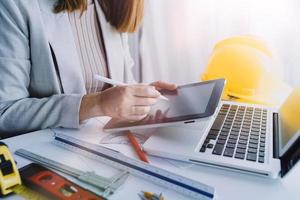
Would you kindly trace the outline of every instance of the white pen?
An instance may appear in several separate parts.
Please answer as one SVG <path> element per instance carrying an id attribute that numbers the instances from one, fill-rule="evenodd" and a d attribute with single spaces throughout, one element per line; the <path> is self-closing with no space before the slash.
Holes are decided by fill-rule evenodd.
<path id="1" fill-rule="evenodd" d="M 119 86 L 123 86 L 130 85 L 125 83 L 124 83 L 120 81 L 115 80 L 108 78 L 98 75 L 94 75 L 94 79 L 99 81 L 107 83 L 113 85 Z M 168 100 L 168 98 L 162 95 L 158 98 L 164 100 Z"/>

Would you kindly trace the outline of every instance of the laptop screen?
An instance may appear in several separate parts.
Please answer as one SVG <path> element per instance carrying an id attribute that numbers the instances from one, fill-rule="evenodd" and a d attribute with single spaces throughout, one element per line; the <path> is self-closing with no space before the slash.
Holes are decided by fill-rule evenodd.
<path id="1" fill-rule="evenodd" d="M 280 131 L 280 141 L 279 139 L 280 147 L 280 156 L 282 156 L 293 144 L 300 136 L 300 87 L 297 87 L 291 94 L 281 107 L 279 113 L 280 121 L 279 125 Z"/>

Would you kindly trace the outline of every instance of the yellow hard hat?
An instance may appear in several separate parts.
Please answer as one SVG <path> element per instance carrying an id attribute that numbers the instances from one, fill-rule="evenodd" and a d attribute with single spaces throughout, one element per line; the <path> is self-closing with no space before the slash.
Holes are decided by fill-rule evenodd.
<path id="1" fill-rule="evenodd" d="M 201 77 L 203 81 L 220 78 L 225 78 L 227 82 L 222 99 L 236 99 L 239 101 L 251 103 L 270 105 L 275 105 L 279 103 L 277 96 L 279 91 L 281 92 L 290 87 L 282 81 L 283 79 L 282 74 L 273 58 L 272 53 L 264 42 L 256 37 L 246 36 L 238 36 L 236 37 L 228 38 L 216 44 L 205 71 Z"/>

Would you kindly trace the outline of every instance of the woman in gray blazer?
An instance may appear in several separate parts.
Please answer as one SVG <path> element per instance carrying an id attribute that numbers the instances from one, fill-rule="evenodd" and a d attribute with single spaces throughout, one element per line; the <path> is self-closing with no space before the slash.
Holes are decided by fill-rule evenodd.
<path id="1" fill-rule="evenodd" d="M 139 120 L 145 117 L 149 111 L 151 105 L 155 104 L 160 94 L 158 88 L 175 89 L 176 85 L 160 82 L 156 82 L 148 86 L 140 84 L 108 88 L 105 84 L 93 81 L 93 74 L 97 73 L 120 81 L 133 82 L 131 70 L 133 63 L 129 51 L 126 32 L 132 32 L 136 30 L 141 21 L 143 13 L 143 0 L 32 0 L 28 1 L 20 0 L 0 0 L 0 7 L 0 138 L 41 129 L 58 127 L 73 128 L 78 128 L 81 122 L 90 118 L 98 116 L 107 116 L 131 120 Z"/>

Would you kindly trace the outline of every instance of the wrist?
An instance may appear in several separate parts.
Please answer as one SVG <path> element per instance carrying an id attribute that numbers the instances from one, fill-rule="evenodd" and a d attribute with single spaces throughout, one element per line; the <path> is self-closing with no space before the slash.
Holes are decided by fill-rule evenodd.
<path id="1" fill-rule="evenodd" d="M 83 96 L 81 103 L 79 116 L 80 120 L 81 121 L 82 121 L 95 117 L 100 116 L 102 115 L 101 110 L 101 105 L 98 104 L 101 104 L 98 99 L 100 98 L 97 96 L 101 95 L 98 93 L 94 93 L 96 94 L 90 94 Z"/>
<path id="2" fill-rule="evenodd" d="M 98 116 L 106 116 L 105 110 L 103 104 L 103 100 L 104 96 L 103 93 L 97 93 L 95 96 L 95 105 L 94 109 L 96 113 L 97 111 Z"/>

